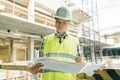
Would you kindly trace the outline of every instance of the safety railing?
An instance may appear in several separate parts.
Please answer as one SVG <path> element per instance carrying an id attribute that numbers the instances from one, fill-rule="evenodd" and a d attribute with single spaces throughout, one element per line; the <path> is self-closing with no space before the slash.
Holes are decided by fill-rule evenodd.
<path id="1" fill-rule="evenodd" d="M 30 72 L 25 71 L 13 70 L 15 71 L 11 70 L 8 70 L 0 69 L 0 73 L 1 77 L 0 75 L 0 80 L 17 80 L 15 79 L 20 80 L 32 80 L 32 74 L 28 73 Z"/>
<path id="2" fill-rule="evenodd" d="M 37 80 L 38 80 L 38 77 L 40 80 L 41 76 L 41 73 L 39 73 L 35 75 L 29 72 L 29 65 L 30 61 L 16 61 L 12 63 L 2 63 L 2 61 L 0 61 L 0 80 L 13 80 L 13 79 L 17 80 L 15 79 L 20 80 L 33 80 L 37 78 Z"/>

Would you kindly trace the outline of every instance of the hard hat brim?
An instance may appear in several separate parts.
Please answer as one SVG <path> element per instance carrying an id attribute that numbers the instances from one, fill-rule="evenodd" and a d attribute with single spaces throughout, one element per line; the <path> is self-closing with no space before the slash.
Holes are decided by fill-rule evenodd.
<path id="1" fill-rule="evenodd" d="M 71 19 L 61 17 L 55 16 L 53 17 L 55 18 L 65 20 L 66 20 L 70 21 Z"/>

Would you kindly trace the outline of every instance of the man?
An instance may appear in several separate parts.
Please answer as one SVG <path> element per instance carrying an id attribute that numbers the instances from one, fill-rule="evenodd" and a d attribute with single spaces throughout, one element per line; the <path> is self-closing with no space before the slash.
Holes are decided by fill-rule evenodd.
<path id="1" fill-rule="evenodd" d="M 69 27 L 69 23 L 72 17 L 72 16 L 71 12 L 69 8 L 65 6 L 63 6 L 58 8 L 54 17 L 55 17 L 55 24 L 56 32 L 55 34 L 51 34 L 45 37 L 44 37 L 40 51 L 40 56 L 42 52 L 43 53 L 43 57 L 44 56 L 55 59 L 64 61 L 73 62 L 84 62 L 84 60 L 82 56 L 81 57 L 80 49 L 80 45 L 77 43 L 79 43 L 78 38 L 72 36 L 67 33 L 68 27 Z M 76 80 L 76 75 L 74 74 L 57 71 L 49 70 L 44 69 L 46 70 L 43 70 L 42 76 L 42 80 Z M 39 71 L 39 67 L 43 66 L 40 64 L 38 64 L 33 66 L 30 69 L 30 71 L 34 74 L 35 74 Z"/>

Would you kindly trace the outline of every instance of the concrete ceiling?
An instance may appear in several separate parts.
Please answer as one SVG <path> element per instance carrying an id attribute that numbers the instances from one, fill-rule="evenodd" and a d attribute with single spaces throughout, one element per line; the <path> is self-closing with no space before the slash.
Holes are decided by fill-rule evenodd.
<path id="1" fill-rule="evenodd" d="M 15 17 L 9 15 L 9 16 L 4 14 L 0 14 L 0 29 L 9 29 L 15 31 L 19 31 L 20 32 L 32 34 L 41 36 L 42 34 L 44 36 L 52 33 L 56 30 L 54 29 L 56 28 L 48 26 L 43 24 L 37 23 L 33 22 L 35 23 L 32 23 L 27 20 L 17 17 L 13 16 Z"/>

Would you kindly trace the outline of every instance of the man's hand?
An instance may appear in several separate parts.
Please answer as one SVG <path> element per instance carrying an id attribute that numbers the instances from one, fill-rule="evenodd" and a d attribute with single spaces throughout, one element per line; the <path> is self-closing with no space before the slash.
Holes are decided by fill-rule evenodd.
<path id="1" fill-rule="evenodd" d="M 105 65 L 103 66 L 99 69 L 95 70 L 94 71 L 95 74 L 100 74 L 102 70 L 107 68 L 107 66 Z"/>
<path id="2" fill-rule="evenodd" d="M 39 72 L 43 72 L 42 71 L 43 64 L 39 63 L 34 65 L 33 63 L 33 65 L 29 67 L 29 71 L 33 74 L 35 74 Z"/>
<path id="3" fill-rule="evenodd" d="M 83 56 L 77 56 L 75 60 L 76 60 L 77 63 L 81 63 L 85 64 L 87 62 L 85 61 Z"/>

